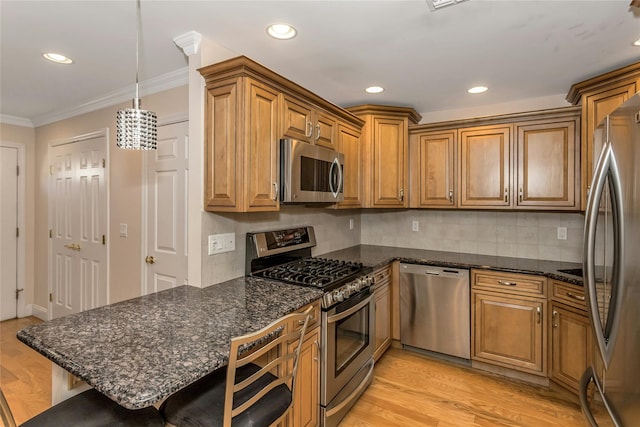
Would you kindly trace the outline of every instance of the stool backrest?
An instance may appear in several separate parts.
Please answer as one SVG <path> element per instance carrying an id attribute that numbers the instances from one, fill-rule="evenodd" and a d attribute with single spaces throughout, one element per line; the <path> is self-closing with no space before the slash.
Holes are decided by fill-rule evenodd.
<path id="1" fill-rule="evenodd" d="M 1 389 L 0 390 L 0 420 L 1 418 L 5 427 L 16 427 L 16 424 L 9 406 L 7 401 Z"/>
<path id="2" fill-rule="evenodd" d="M 287 315 L 257 332 L 233 338 L 231 342 L 230 356 L 227 371 L 227 380 L 225 392 L 224 427 L 230 427 L 232 418 L 246 410 L 272 390 L 282 384 L 286 385 L 291 392 L 291 402 L 279 419 L 283 419 L 292 407 L 299 357 L 302 344 L 311 315 L 312 307 L 309 307 L 306 311 Z M 234 395 L 252 384 L 269 372 L 273 373 L 277 378 L 263 388 L 242 404 L 234 408 Z M 236 369 L 254 362 L 266 355 L 268 362 L 258 371 L 244 380 L 236 382 Z"/>

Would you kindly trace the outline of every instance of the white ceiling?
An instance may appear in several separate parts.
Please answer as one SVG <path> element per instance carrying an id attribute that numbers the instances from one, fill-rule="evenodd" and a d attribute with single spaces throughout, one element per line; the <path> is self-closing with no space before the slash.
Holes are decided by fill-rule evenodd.
<path id="1" fill-rule="evenodd" d="M 629 7 L 629 0 L 568 1 L 470 0 L 432 12 L 425 1 L 169 1 L 147 0 L 142 2 L 142 44 L 139 80 L 143 81 L 185 69 L 188 60 L 172 39 L 193 30 L 219 45 L 253 59 L 340 106 L 371 103 L 411 106 L 421 113 L 474 107 L 554 95 L 565 95 L 572 84 L 598 74 L 640 60 L 640 48 L 631 45 L 640 35 L 640 15 Z M 131 86 L 135 80 L 135 1 L 0 1 L 0 115 L 28 119 L 37 124 L 57 111 L 70 110 Z M 265 35 L 267 24 L 284 21 L 297 27 L 298 37 L 289 41 L 277 41 Z M 40 55 L 49 50 L 69 55 L 75 61 L 70 67 L 47 62 Z M 468 95 L 465 89 L 481 83 L 491 89 L 482 95 Z M 374 84 L 386 87 L 385 93 L 371 96 L 364 93 L 364 87 Z"/>

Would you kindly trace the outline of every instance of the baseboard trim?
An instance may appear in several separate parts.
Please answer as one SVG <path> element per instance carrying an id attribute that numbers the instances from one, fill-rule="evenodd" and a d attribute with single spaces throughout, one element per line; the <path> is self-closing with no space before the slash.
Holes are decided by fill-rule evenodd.
<path id="1" fill-rule="evenodd" d="M 27 306 L 27 315 L 31 315 L 36 317 L 44 321 L 50 320 L 49 319 L 48 314 L 48 310 L 45 308 L 41 306 L 34 304 L 30 304 L 28 305 Z"/>

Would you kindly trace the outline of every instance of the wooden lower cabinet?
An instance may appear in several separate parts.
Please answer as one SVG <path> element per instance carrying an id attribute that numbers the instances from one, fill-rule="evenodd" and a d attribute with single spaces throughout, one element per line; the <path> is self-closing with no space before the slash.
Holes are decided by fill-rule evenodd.
<path id="1" fill-rule="evenodd" d="M 522 297 L 481 291 L 472 291 L 472 360 L 493 364 L 537 375 L 546 376 L 546 318 L 545 314 L 547 301 L 539 298 Z"/>
<path id="2" fill-rule="evenodd" d="M 292 425 L 296 427 L 313 426 L 319 425 L 320 403 L 320 360 L 319 347 L 321 338 L 319 326 L 306 333 L 301 349 L 295 388 L 294 405 L 292 413 L 293 422 Z"/>
<path id="3" fill-rule="evenodd" d="M 375 336 L 374 359 L 376 362 L 391 345 L 391 327 L 392 323 L 391 312 L 391 265 L 378 270 L 374 274 L 376 282 L 374 293 L 375 311 Z"/>
<path id="4" fill-rule="evenodd" d="M 550 331 L 550 348 L 549 355 L 550 361 L 549 378 L 578 394 L 580 378 L 590 364 L 591 356 L 592 336 L 586 312 L 552 301 L 550 305 L 551 324 Z"/>

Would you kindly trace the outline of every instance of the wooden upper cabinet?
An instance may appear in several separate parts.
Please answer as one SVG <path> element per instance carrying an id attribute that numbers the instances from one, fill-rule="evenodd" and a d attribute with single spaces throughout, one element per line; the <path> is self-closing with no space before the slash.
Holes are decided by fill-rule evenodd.
<path id="1" fill-rule="evenodd" d="M 587 194 L 590 187 L 594 168 L 599 152 L 599 147 L 594 146 L 595 141 L 594 134 L 595 130 L 604 118 L 640 90 L 640 62 L 635 63 L 572 85 L 566 99 L 571 103 L 575 105 L 581 104 L 582 109 L 581 122 L 581 207 L 583 211 L 586 207 Z"/>
<path id="2" fill-rule="evenodd" d="M 363 156 L 363 174 L 364 202 L 363 207 L 384 208 L 405 208 L 409 206 L 408 167 L 408 128 L 409 122 L 416 123 L 421 119 L 420 115 L 411 108 L 373 105 L 363 105 L 346 109 L 365 121 L 362 140 Z"/>
<path id="3" fill-rule="evenodd" d="M 362 207 L 363 200 L 362 181 L 362 169 L 363 167 L 361 141 L 361 131 L 353 127 L 342 124 L 338 124 L 338 151 L 344 155 L 343 176 L 343 188 L 344 200 L 338 203 L 336 207 L 343 208 L 358 208 Z"/>
<path id="4" fill-rule="evenodd" d="M 456 207 L 457 189 L 456 169 L 457 151 L 457 130 L 426 132 L 410 135 L 410 153 L 409 157 L 410 167 L 410 208 L 451 208 Z"/>
<path id="5" fill-rule="evenodd" d="M 510 207 L 512 198 L 510 180 L 511 174 L 512 128 L 509 124 L 505 126 L 486 126 L 463 129 L 460 132 L 460 197 L 459 206 L 464 208 L 481 207 L 501 208 Z"/>
<path id="6" fill-rule="evenodd" d="M 514 191 L 517 191 L 516 208 L 541 207 L 560 210 L 579 210 L 579 142 L 577 129 L 579 125 L 579 118 L 575 116 L 573 120 L 528 122 L 514 125 L 517 143 L 517 161 L 516 166 L 517 174 Z"/>
<path id="7" fill-rule="evenodd" d="M 310 104 L 288 95 L 284 95 L 283 100 L 283 109 L 284 123 L 283 136 L 300 140 L 335 150 L 337 146 L 336 134 L 337 132 L 337 121 L 333 116 L 316 108 Z"/>
<path id="8" fill-rule="evenodd" d="M 279 140 L 285 137 L 300 139 L 313 143 L 336 149 L 338 142 L 338 123 L 343 123 L 352 129 L 355 136 L 365 124 L 362 120 L 246 57 L 242 56 L 204 67 L 199 70 L 206 83 L 205 152 L 205 175 L 204 206 L 207 211 L 253 212 L 279 210 Z M 350 151 L 357 150 L 351 141 L 344 141 Z M 356 191 L 352 185 L 348 191 Z"/>

